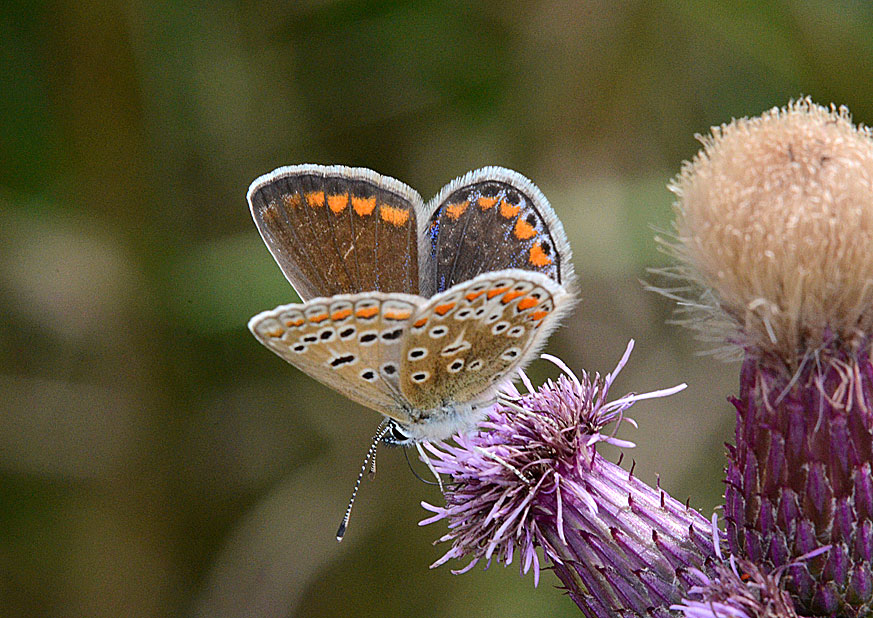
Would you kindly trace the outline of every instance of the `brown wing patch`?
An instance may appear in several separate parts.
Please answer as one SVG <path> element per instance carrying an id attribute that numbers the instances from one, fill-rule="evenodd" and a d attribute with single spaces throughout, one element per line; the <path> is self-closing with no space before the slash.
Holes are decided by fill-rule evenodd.
<path id="1" fill-rule="evenodd" d="M 302 299 L 368 291 L 399 292 L 414 294 L 418 293 L 418 246 L 416 208 L 421 202 L 418 194 L 401 183 L 366 170 L 339 167 L 298 166 L 279 170 L 255 182 L 249 193 L 250 207 L 257 226 L 271 253 Z"/>

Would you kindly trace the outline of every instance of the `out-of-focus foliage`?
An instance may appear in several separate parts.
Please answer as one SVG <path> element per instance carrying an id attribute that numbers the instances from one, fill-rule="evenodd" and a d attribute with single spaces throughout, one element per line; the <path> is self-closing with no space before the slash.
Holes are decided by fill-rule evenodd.
<path id="1" fill-rule="evenodd" d="M 437 531 L 418 528 L 421 500 L 438 501 L 436 490 L 415 480 L 398 450 L 381 452 L 379 475 L 364 486 L 344 544 L 332 538 L 377 416 L 314 383 L 258 345 L 244 327 L 249 315 L 295 298 L 258 237 L 243 200 L 249 181 L 281 164 L 311 162 L 365 165 L 414 185 L 427 197 L 456 175 L 488 163 L 512 167 L 531 177 L 549 197 L 571 236 L 584 301 L 549 347 L 575 369 L 609 371 L 632 336 L 638 347 L 615 389 L 643 391 L 687 381 L 688 392 L 634 409 L 641 428 L 621 435 L 638 443 L 636 472 L 708 512 L 720 501 L 721 442 L 731 439 L 732 414 L 724 398 L 736 389 L 736 370 L 693 355 L 698 346 L 671 325 L 666 301 L 641 291 L 646 267 L 663 263 L 652 240 L 652 227 L 668 227 L 671 199 L 664 184 L 699 147 L 692 136 L 735 116 L 752 115 L 801 95 L 849 106 L 858 122 L 873 122 L 873 13 L 866 2 L 693 3 L 534 1 L 516 2 L 368 1 L 151 2 L 9 0 L 0 4 L 0 612 L 9 616 L 324 616 L 575 615 L 575 607 L 545 582 L 537 591 L 511 567 L 453 577 L 447 568 L 427 570 L 442 552 L 429 545 Z M 542 379 L 549 369 L 535 362 L 532 375 Z"/>

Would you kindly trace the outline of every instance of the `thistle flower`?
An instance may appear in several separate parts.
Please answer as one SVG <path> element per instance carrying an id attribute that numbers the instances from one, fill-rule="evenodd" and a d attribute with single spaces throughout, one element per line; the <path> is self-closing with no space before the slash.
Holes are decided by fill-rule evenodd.
<path id="1" fill-rule="evenodd" d="M 607 403 L 608 390 L 634 347 L 632 341 L 614 372 L 603 377 L 584 373 L 578 378 L 558 358 L 542 355 L 562 369 L 563 375 L 535 390 L 524 374 L 521 379 L 529 392 L 523 395 L 510 386 L 474 435 L 456 437 L 456 445 L 427 445 L 434 470 L 451 478 L 445 486 L 446 507 L 421 504 L 435 515 L 421 522 L 422 526 L 445 518 L 450 531 L 439 540 L 453 543 L 451 549 L 432 566 L 438 566 L 453 558 L 470 557 L 470 562 L 457 572 L 467 571 L 483 559 L 488 565 L 494 558 L 508 565 L 518 552 L 522 573 L 533 569 L 536 585 L 541 566 L 535 549 L 539 546 L 571 597 L 587 616 L 636 616 L 667 615 L 670 604 L 677 603 L 692 583 L 688 568 L 703 569 L 714 551 L 709 522 L 694 510 L 668 496 L 663 490 L 645 485 L 626 470 L 602 458 L 594 449 L 601 441 L 629 448 L 634 444 L 617 439 L 605 428 L 622 420 L 635 424 L 623 414 L 636 401 L 669 395 L 684 389 L 685 385 L 640 395 L 630 394 Z"/>
<path id="2" fill-rule="evenodd" d="M 737 411 L 736 445 L 729 448 L 725 514 L 731 552 L 768 572 L 787 564 L 787 583 L 800 613 L 847 616 L 870 615 L 873 606 L 873 366 L 869 357 L 873 330 L 873 137 L 869 129 L 854 126 L 846 108 L 824 108 L 804 99 L 753 119 L 742 119 L 715 129 L 693 161 L 685 165 L 671 188 L 678 194 L 675 252 L 681 265 L 665 274 L 685 281 L 668 293 L 682 300 L 682 311 L 691 311 L 690 326 L 740 351 L 743 357 L 739 395 L 733 401 Z M 796 558 L 824 545 L 832 545 L 831 551 L 799 565 Z"/>

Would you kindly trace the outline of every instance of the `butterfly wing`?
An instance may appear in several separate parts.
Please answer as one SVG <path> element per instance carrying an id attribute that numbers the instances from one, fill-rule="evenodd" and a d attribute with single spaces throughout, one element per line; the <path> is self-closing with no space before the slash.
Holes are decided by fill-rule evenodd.
<path id="1" fill-rule="evenodd" d="M 419 288 L 417 220 L 424 207 L 419 194 L 405 184 L 367 169 L 338 166 L 298 165 L 280 168 L 255 180 L 250 187 L 247 196 L 253 218 L 264 241 L 285 275 L 302 299 L 370 291 L 417 293 Z"/>
<path id="2" fill-rule="evenodd" d="M 401 352 L 407 327 L 425 300 L 415 295 L 370 292 L 314 299 L 303 304 L 289 304 L 258 314 L 249 321 L 249 328 L 260 342 L 297 368 L 349 398 L 402 422 L 409 420 L 400 390 Z"/>
<path id="3" fill-rule="evenodd" d="M 401 390 L 405 399 L 414 407 L 423 410 L 438 408 L 453 402 L 469 402 L 488 398 L 501 381 L 531 360 L 573 304 L 573 296 L 549 277 L 540 273 L 513 269 L 479 275 L 431 298 L 419 307 L 411 322 L 402 352 Z"/>
<path id="4" fill-rule="evenodd" d="M 498 167 L 486 167 L 469 173 L 447 185 L 426 207 L 420 241 L 422 295 L 430 296 L 483 273 L 513 268 L 543 274 L 572 290 L 574 279 L 570 247 L 562 225 L 544 196 L 534 184 L 517 172 Z"/>

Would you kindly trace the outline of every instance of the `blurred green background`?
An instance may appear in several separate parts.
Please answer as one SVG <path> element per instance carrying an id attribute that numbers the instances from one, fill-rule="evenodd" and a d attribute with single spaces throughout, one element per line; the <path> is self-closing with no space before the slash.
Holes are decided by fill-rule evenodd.
<path id="1" fill-rule="evenodd" d="M 445 525 L 420 526 L 420 500 L 439 501 L 437 489 L 414 480 L 400 451 L 383 449 L 376 480 L 364 483 L 346 540 L 339 546 L 333 536 L 378 416 L 323 388 L 260 346 L 244 327 L 250 315 L 296 298 L 256 233 L 243 197 L 251 180 L 281 164 L 312 162 L 367 166 L 410 183 L 427 199 L 449 179 L 491 163 L 517 169 L 540 185 L 569 232 L 585 299 L 548 348 L 576 369 L 609 372 L 632 337 L 637 347 L 613 395 L 689 382 L 688 390 L 667 400 L 644 402 L 632 410 L 640 429 L 624 426 L 619 436 L 639 443 L 628 455 L 640 476 L 709 514 L 720 503 L 723 442 L 732 439 L 731 395 L 739 369 L 696 354 L 704 347 L 668 321 L 670 303 L 642 289 L 647 267 L 666 263 L 653 241 L 653 228 L 669 228 L 671 201 L 665 183 L 699 147 L 693 136 L 736 116 L 753 115 L 802 95 L 849 106 L 858 122 L 873 122 L 873 13 L 868 2 L 447 2 L 443 1 L 151 2 L 5 0 L 0 12 L 0 616 L 573 616 L 577 612 L 547 572 L 538 588 L 513 565 L 451 576 L 463 563 L 427 569 L 448 547 L 431 545 Z M 556 373 L 540 360 L 530 370 L 537 381 Z"/>

